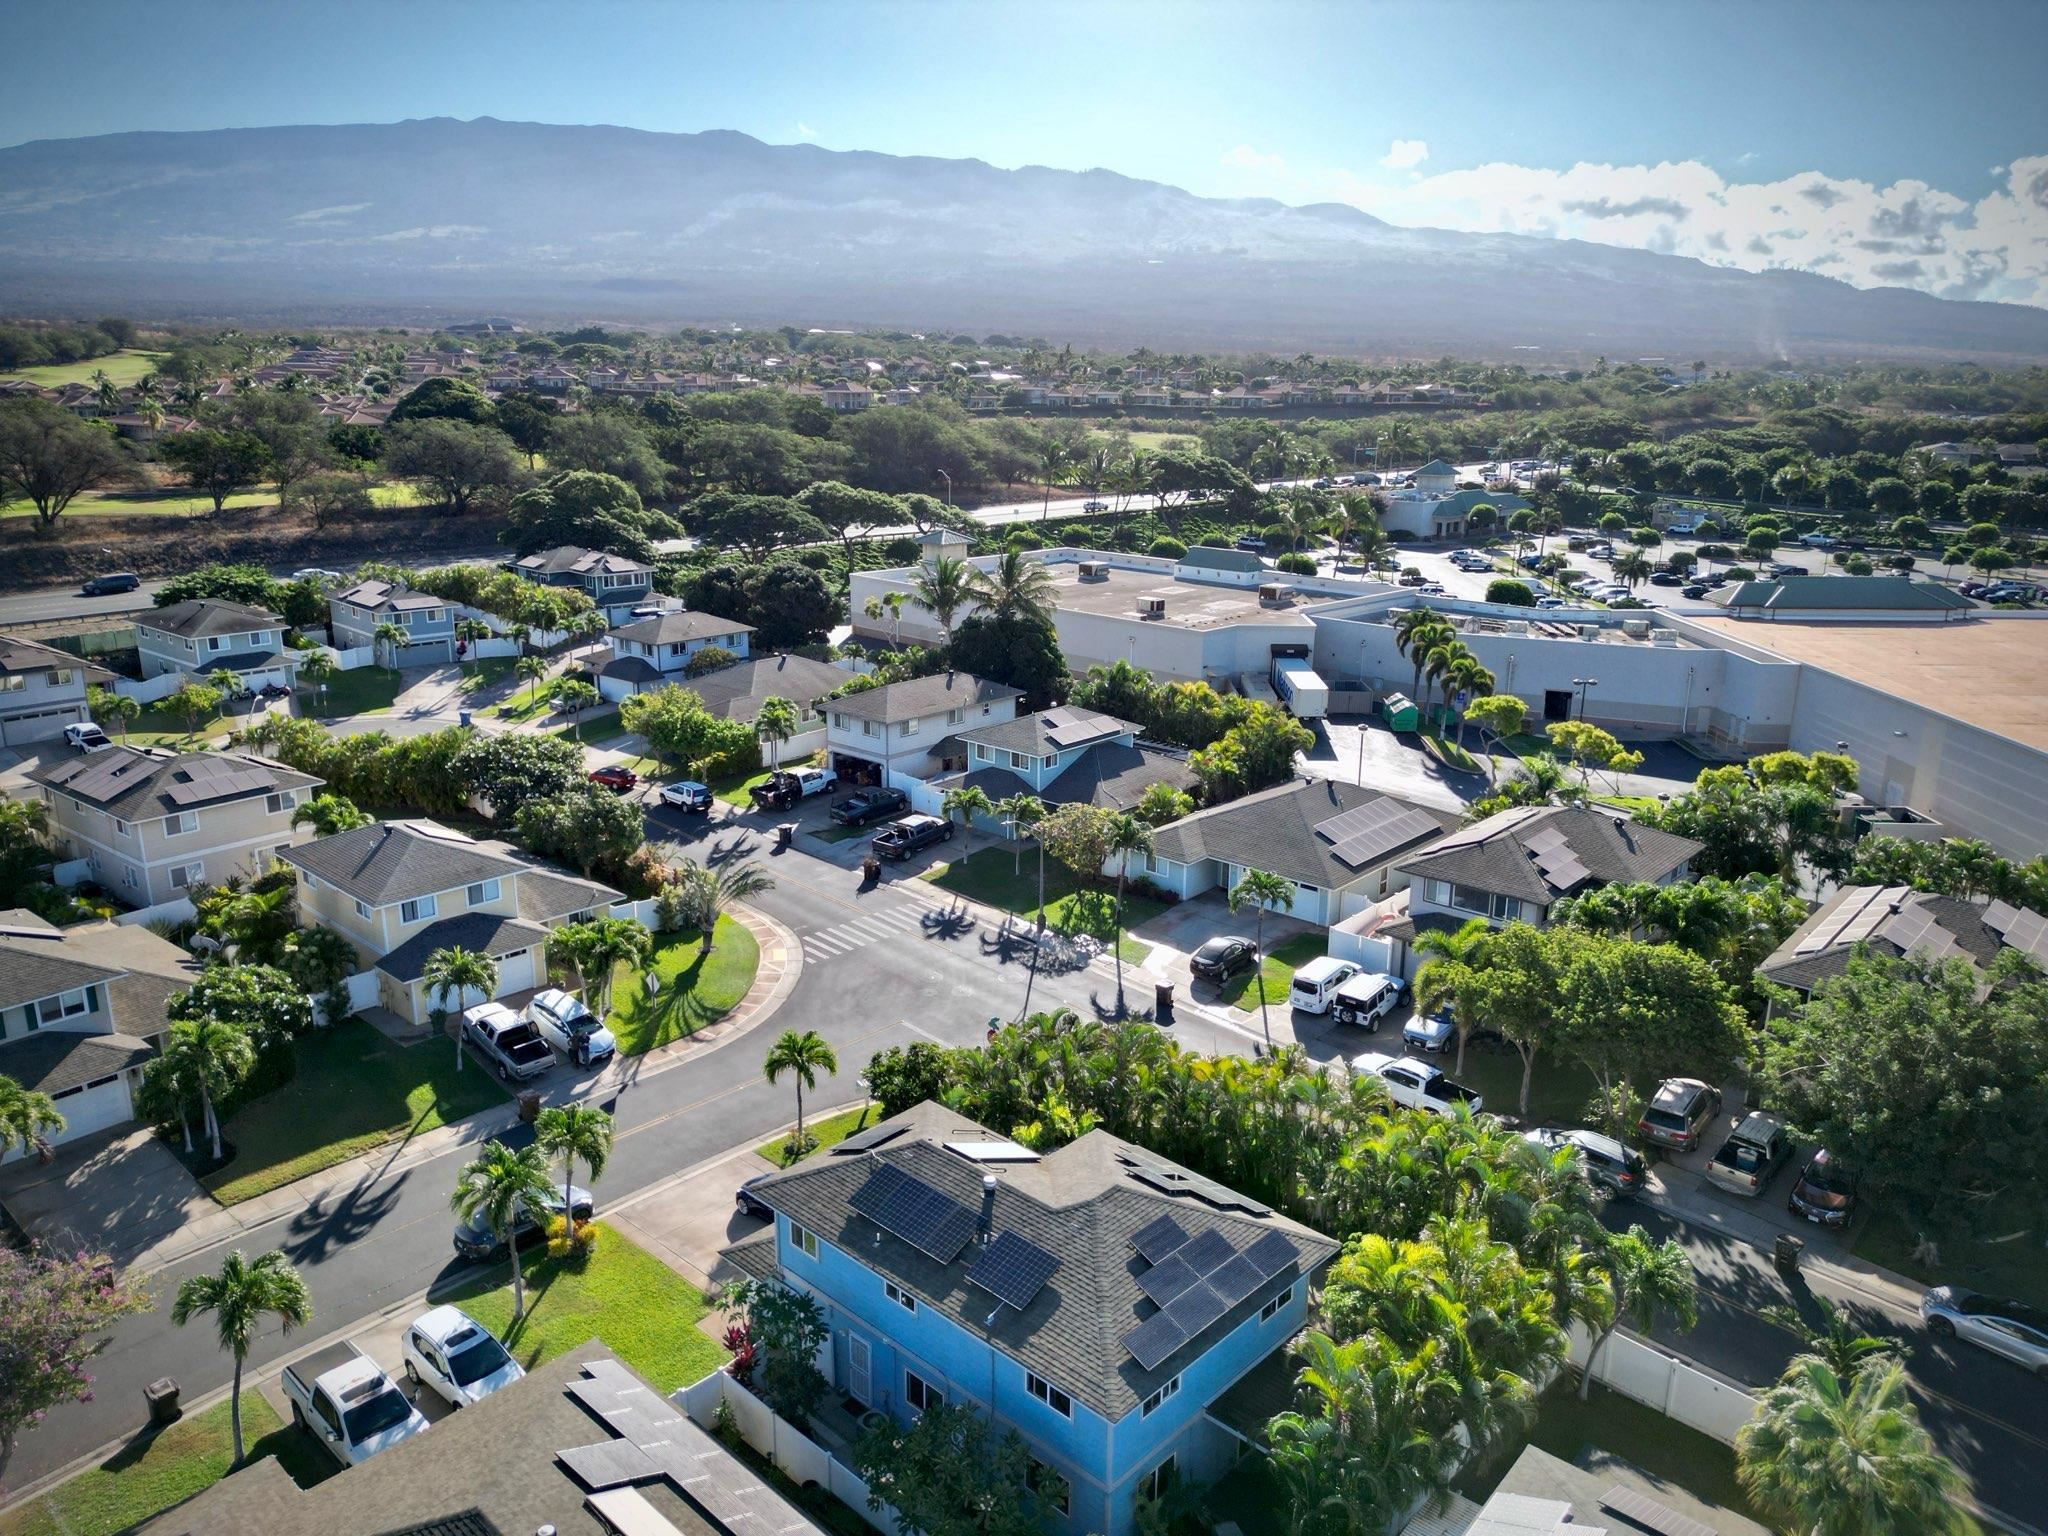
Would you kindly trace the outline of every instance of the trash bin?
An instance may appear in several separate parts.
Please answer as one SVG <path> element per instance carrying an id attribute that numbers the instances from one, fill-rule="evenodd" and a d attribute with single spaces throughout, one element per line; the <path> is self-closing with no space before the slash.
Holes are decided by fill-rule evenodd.
<path id="1" fill-rule="evenodd" d="M 163 1377 L 150 1383 L 143 1389 L 150 1423 L 158 1428 L 174 1422 L 180 1417 L 180 1388 L 173 1378 Z"/>
<path id="2" fill-rule="evenodd" d="M 530 1123 L 536 1120 L 542 1104 L 542 1094 L 536 1090 L 523 1090 L 517 1096 L 518 1111 L 521 1122 Z"/>
<path id="3" fill-rule="evenodd" d="M 1155 1003 L 1154 1010 L 1156 1019 L 1162 1022 L 1169 1020 L 1172 1016 L 1174 1001 L 1174 985 L 1169 982 L 1157 982 L 1155 986 Z"/>
<path id="4" fill-rule="evenodd" d="M 462 727 L 470 727 L 472 724 L 472 712 L 466 708 L 459 711 L 459 722 Z"/>
<path id="5" fill-rule="evenodd" d="M 1781 1233 L 1776 1236 L 1773 1253 L 1774 1263 L 1779 1270 L 1789 1273 L 1798 1268 L 1804 1244 L 1802 1239 L 1790 1233 Z"/>

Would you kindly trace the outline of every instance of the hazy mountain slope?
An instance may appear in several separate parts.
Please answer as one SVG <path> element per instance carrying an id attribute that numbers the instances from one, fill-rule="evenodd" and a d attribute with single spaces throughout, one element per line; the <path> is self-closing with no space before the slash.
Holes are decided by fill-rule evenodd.
<path id="1" fill-rule="evenodd" d="M 146 312 L 404 318 L 482 308 L 662 320 L 938 326 L 1168 344 L 1506 352 L 1515 345 L 1710 356 L 1912 352 L 2048 356 L 2048 312 L 2016 306 L 1949 303 L 1901 290 L 1863 292 L 1808 274 L 1748 274 L 1640 251 L 1524 237 L 1397 229 L 1349 207 L 1208 199 L 1104 171 L 1000 170 L 980 162 L 766 145 L 736 132 L 672 135 L 619 129 L 436 119 L 395 124 L 122 135 L 0 149 L 0 309 L 126 304 Z"/>

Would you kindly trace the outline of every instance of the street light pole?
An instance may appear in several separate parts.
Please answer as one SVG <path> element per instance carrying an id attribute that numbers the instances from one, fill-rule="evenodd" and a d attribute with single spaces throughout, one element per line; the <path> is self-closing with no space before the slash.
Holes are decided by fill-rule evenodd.
<path id="1" fill-rule="evenodd" d="M 949 473 L 942 468 L 935 471 L 944 479 L 946 486 L 946 503 L 949 508 L 952 504 L 952 481 Z"/>
<path id="2" fill-rule="evenodd" d="M 1592 687 L 1599 685 L 1599 679 L 1590 677 L 1572 679 L 1573 686 L 1578 690 L 1579 698 L 1579 708 L 1578 717 L 1583 720 L 1586 714 L 1586 701 L 1587 691 Z"/>

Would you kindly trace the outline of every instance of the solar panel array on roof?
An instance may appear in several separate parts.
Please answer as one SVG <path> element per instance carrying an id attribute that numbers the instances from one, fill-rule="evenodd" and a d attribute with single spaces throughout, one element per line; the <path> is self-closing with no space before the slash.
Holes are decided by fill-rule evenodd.
<path id="1" fill-rule="evenodd" d="M 1910 893 L 1907 887 L 1871 887 L 1858 890 L 1845 897 L 1840 906 L 1795 948 L 1795 955 L 1814 954 L 1867 939 L 1895 912 Z"/>
<path id="2" fill-rule="evenodd" d="M 1271 1215 L 1270 1207 L 1213 1181 L 1170 1165 L 1155 1164 L 1121 1153 L 1117 1157 L 1129 1170 L 1135 1180 L 1166 1194 L 1192 1197 L 1217 1208 L 1239 1210 L 1255 1216 Z"/>
<path id="3" fill-rule="evenodd" d="M 1983 920 L 2007 945 L 2021 950 L 2040 962 L 2048 965 L 2048 920 L 2031 910 L 2014 907 L 2001 901 L 1994 901 L 1986 908 Z"/>
<path id="4" fill-rule="evenodd" d="M 1631 1522 L 1656 1536 L 1716 1536 L 1713 1527 L 1675 1511 L 1644 1493 L 1618 1485 L 1601 1495 L 1600 1507 Z"/>
<path id="5" fill-rule="evenodd" d="M 977 1259 L 967 1278 L 982 1287 L 1014 1309 L 1021 1310 L 1029 1304 L 1060 1266 L 1059 1258 L 1011 1231 L 997 1235 Z"/>
<path id="6" fill-rule="evenodd" d="M 1158 1264 L 1187 1241 L 1187 1234 L 1170 1214 L 1162 1214 L 1132 1236 L 1132 1244 L 1149 1264 Z"/>
<path id="7" fill-rule="evenodd" d="M 1121 1344 L 1144 1370 L 1153 1370 L 1186 1342 L 1189 1337 L 1182 1323 L 1167 1311 L 1161 1310 L 1123 1336 Z"/>
<path id="8" fill-rule="evenodd" d="M 239 769 L 234 771 L 199 774 L 168 786 L 165 792 L 173 804 L 183 806 L 240 794 L 268 786 L 271 781 L 268 774 L 260 770 Z"/>
<path id="9" fill-rule="evenodd" d="M 880 1164 L 850 1199 L 848 1204 L 875 1224 L 941 1264 L 953 1263 L 972 1235 L 977 1217 L 963 1205 L 892 1165 Z"/>
<path id="10" fill-rule="evenodd" d="M 1257 1266 L 1245 1254 L 1237 1254 L 1208 1276 L 1207 1283 L 1219 1293 L 1230 1306 L 1250 1296 L 1264 1280 Z"/>
<path id="11" fill-rule="evenodd" d="M 1331 844 L 1334 855 L 1352 868 L 1372 864 L 1398 848 L 1441 830 L 1432 817 L 1390 798 L 1382 798 L 1316 824 L 1315 833 Z"/>
<path id="12" fill-rule="evenodd" d="M 1566 842 L 1563 831 L 1552 824 L 1539 829 L 1525 840 L 1525 846 L 1533 853 L 1541 853 Z"/>
<path id="13" fill-rule="evenodd" d="M 905 1134 L 911 1128 L 906 1124 L 891 1124 L 885 1123 L 860 1132 L 847 1138 L 832 1149 L 835 1155 L 851 1155 L 875 1149 Z"/>
<path id="14" fill-rule="evenodd" d="M 1121 726 L 1114 718 L 1100 713 L 1059 710 L 1043 717 L 1049 739 L 1055 746 L 1066 747 L 1118 732 Z"/>
<path id="15" fill-rule="evenodd" d="M 1137 1278 L 1139 1287 L 1155 1304 L 1163 1307 L 1201 1277 L 1201 1273 L 1180 1254 L 1176 1253 L 1150 1268 Z"/>
<path id="16" fill-rule="evenodd" d="M 1166 1308 L 1166 1314 L 1174 1318 L 1191 1341 L 1223 1315 L 1229 1305 L 1207 1280 L 1200 1280 L 1176 1297 Z"/>
<path id="17" fill-rule="evenodd" d="M 1197 1235 L 1175 1256 L 1189 1264 L 1197 1275 L 1207 1275 L 1235 1255 L 1236 1248 L 1223 1233 L 1212 1229 Z"/>
<path id="18" fill-rule="evenodd" d="M 1245 1253 L 1244 1257 L 1259 1270 L 1262 1281 L 1277 1275 L 1290 1265 L 1299 1262 L 1300 1251 L 1288 1236 L 1276 1231 L 1263 1234 Z"/>

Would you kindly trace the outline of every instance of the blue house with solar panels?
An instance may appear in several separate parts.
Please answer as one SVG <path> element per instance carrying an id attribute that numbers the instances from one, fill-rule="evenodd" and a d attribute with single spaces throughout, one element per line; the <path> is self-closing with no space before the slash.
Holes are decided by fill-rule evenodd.
<path id="1" fill-rule="evenodd" d="M 1048 1529 L 1122 1536 L 1132 1530 L 1139 1497 L 1175 1480 L 1211 1481 L 1252 1448 L 1267 1417 L 1287 1405 L 1292 1374 L 1286 1346 L 1306 1321 L 1309 1283 L 1340 1245 L 1252 1200 L 1098 1130 L 1044 1157 L 934 1103 L 925 1103 L 749 1187 L 774 1213 L 773 1228 L 725 1251 L 731 1267 L 813 1295 L 831 1323 L 829 1380 L 850 1404 L 910 1421 L 936 1401 L 969 1405 L 1018 1433 L 1029 1448 Z"/>

